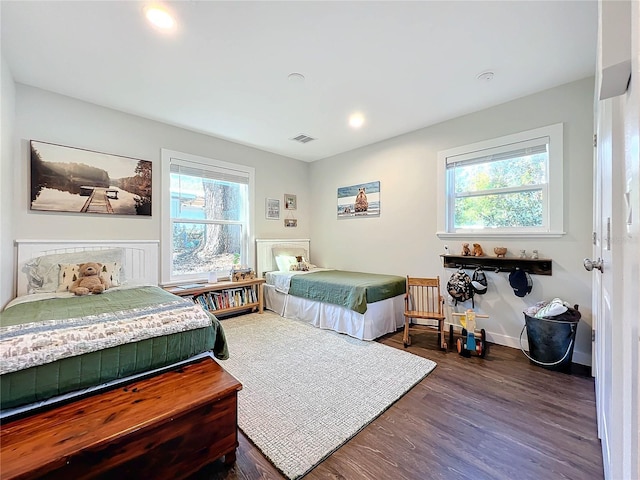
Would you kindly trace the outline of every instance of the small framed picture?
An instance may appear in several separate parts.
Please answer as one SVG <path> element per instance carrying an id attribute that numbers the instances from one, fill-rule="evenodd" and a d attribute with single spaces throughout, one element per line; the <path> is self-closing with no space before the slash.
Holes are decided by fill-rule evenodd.
<path id="1" fill-rule="evenodd" d="M 287 227 L 297 227 L 297 219 L 293 219 L 289 218 L 288 219 L 284 219 L 284 226 Z"/>
<path id="2" fill-rule="evenodd" d="M 277 220 L 280 218 L 280 201 L 277 199 L 266 198 L 266 202 L 265 211 L 266 219 L 270 219 Z"/>
<path id="3" fill-rule="evenodd" d="M 284 201 L 285 209 L 290 210 L 296 210 L 297 208 L 297 199 L 296 195 L 290 194 L 285 194 L 284 197 Z"/>

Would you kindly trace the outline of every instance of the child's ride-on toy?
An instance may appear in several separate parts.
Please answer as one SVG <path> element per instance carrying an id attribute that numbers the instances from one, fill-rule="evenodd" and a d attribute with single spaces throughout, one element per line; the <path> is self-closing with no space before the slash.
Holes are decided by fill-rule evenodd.
<path id="1" fill-rule="evenodd" d="M 477 353 L 483 359 L 486 353 L 486 335 L 484 329 L 476 331 L 476 318 L 488 318 L 488 315 L 476 314 L 473 310 L 469 309 L 464 313 L 453 313 L 454 316 L 460 317 L 460 322 L 462 326 L 461 337 L 457 339 L 456 345 L 458 353 L 462 356 L 469 357 L 472 351 Z M 450 324 L 449 343 L 453 345 L 453 325 Z"/>

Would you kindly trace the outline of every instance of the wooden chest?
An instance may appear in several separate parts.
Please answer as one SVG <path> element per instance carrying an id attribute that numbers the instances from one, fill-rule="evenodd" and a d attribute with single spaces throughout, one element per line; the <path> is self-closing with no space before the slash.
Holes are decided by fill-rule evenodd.
<path id="1" fill-rule="evenodd" d="M 198 362 L 99 394 L 82 399 L 2 425 L 0 436 L 0 467 L 2 479 L 54 478 L 75 479 L 101 478 L 118 479 L 128 478 L 177 479 L 187 477 L 218 458 L 224 457 L 225 463 L 234 463 L 237 445 L 237 392 L 242 388 L 240 383 L 209 357 Z"/>

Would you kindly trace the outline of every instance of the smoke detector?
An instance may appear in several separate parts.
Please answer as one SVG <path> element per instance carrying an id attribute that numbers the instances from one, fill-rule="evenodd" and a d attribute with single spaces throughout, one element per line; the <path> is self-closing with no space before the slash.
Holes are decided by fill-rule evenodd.
<path id="1" fill-rule="evenodd" d="M 478 74 L 476 78 L 479 80 L 487 82 L 491 81 L 494 77 L 494 72 L 490 71 L 486 71 L 479 74 Z"/>

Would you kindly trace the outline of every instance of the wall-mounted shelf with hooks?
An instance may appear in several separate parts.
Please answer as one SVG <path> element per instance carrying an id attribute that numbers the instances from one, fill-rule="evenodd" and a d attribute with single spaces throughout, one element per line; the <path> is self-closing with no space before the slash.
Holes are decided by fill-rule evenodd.
<path id="1" fill-rule="evenodd" d="M 518 268 L 531 274 L 544 275 L 552 275 L 552 259 L 536 259 L 508 257 L 474 256 L 448 255 L 441 255 L 444 268 L 455 268 L 459 267 L 468 268 L 473 268 L 480 267 L 485 270 L 490 270 L 508 272 Z"/>

